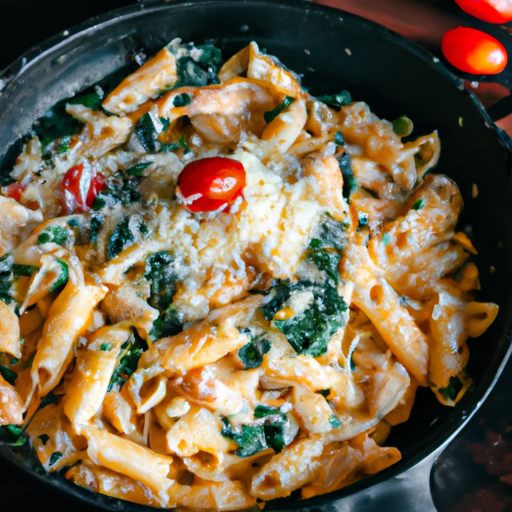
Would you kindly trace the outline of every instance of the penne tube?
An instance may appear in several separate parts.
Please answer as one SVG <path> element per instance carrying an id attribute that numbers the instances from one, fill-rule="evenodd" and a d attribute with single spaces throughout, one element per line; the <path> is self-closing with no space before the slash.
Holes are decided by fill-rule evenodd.
<path id="1" fill-rule="evenodd" d="M 165 506 L 167 502 L 167 491 L 174 481 L 168 478 L 173 460 L 172 457 L 157 454 L 143 446 L 109 433 L 105 430 L 93 425 L 83 427 L 82 431 L 88 442 L 87 452 L 92 461 L 106 468 L 139 481 L 148 486 L 159 500 L 161 506 Z"/>
<path id="2" fill-rule="evenodd" d="M 110 380 L 115 368 L 118 355 L 122 345 L 132 335 L 127 327 L 108 326 L 100 329 L 96 332 L 86 348 L 78 353 L 76 368 L 63 401 L 64 412 L 76 428 L 88 422 L 100 408 L 106 395 Z"/>
<path id="3" fill-rule="evenodd" d="M 21 358 L 20 329 L 19 319 L 12 309 L 1 300 L 0 301 L 0 352 L 5 352 L 17 358 Z"/>
<path id="4" fill-rule="evenodd" d="M 76 286 L 71 278 L 64 289 L 53 304 L 43 330 L 43 334 L 38 346 L 38 350 L 34 359 L 31 372 L 33 384 L 37 389 L 39 396 L 44 396 L 52 390 L 59 382 L 73 357 L 73 350 L 75 342 L 84 329 L 98 303 L 102 300 L 106 293 L 107 288 L 93 285 Z"/>

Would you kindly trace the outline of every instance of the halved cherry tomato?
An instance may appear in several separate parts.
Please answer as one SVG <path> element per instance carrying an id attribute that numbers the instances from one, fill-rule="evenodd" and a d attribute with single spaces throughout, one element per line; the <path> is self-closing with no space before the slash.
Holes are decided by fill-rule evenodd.
<path id="1" fill-rule="evenodd" d="M 467 13 L 480 19 L 487 22 L 501 24 L 512 20 L 512 3 L 508 0 L 455 0 L 458 5 Z"/>
<path id="2" fill-rule="evenodd" d="M 62 200 L 61 201 L 64 212 L 69 214 L 78 211 L 84 212 L 91 208 L 97 195 L 105 187 L 105 177 L 100 173 L 96 173 L 89 162 L 85 162 L 77 165 L 69 169 L 64 176 L 61 185 Z"/>
<path id="3" fill-rule="evenodd" d="M 239 162 L 230 158 L 212 157 L 194 161 L 187 165 L 180 174 L 178 180 L 178 190 L 185 207 L 191 212 L 205 212 L 219 210 L 224 204 L 226 209 L 241 195 L 246 182 L 246 174 L 243 165 Z"/>
<path id="4" fill-rule="evenodd" d="M 3 194 L 7 197 L 12 198 L 19 202 L 22 194 L 27 187 L 27 185 L 23 185 L 17 182 L 16 182 L 3 187 L 2 190 Z"/>
<path id="5" fill-rule="evenodd" d="M 441 44 L 442 51 L 447 60 L 454 66 L 465 72 L 475 74 L 484 74 L 488 75 L 500 73 L 506 66 L 508 59 L 508 55 L 506 49 L 498 40 L 486 33 L 476 29 L 464 27 L 459 27 L 448 31 L 444 34 Z"/>

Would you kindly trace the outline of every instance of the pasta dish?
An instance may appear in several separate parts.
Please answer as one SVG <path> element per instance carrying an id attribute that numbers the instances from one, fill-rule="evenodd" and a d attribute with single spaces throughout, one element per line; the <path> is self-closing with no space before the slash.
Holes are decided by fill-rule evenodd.
<path id="1" fill-rule="evenodd" d="M 16 446 L 29 442 L 45 472 L 63 471 L 67 479 L 92 491 L 142 504 L 166 508 L 240 510 L 299 491 L 304 499 L 334 491 L 400 461 L 400 451 L 385 442 L 392 427 L 408 420 L 418 387 L 429 387 L 442 404 L 453 407 L 473 385 L 466 368 L 469 355 L 467 340 L 482 335 L 497 316 L 498 305 L 474 301 L 480 286 L 471 234 L 457 226 L 463 203 L 458 187 L 449 177 L 431 173 L 441 153 L 437 132 L 414 138 L 412 121 L 403 115 L 391 122 L 377 118 L 365 103 L 353 100 L 348 92 L 315 97 L 301 85 L 299 77 L 253 43 L 226 60 L 214 45 L 197 46 L 175 39 L 148 61 L 138 54 L 139 67 L 122 79 L 111 76 L 85 91 L 60 102 L 34 123 L 0 196 L 0 439 Z"/>

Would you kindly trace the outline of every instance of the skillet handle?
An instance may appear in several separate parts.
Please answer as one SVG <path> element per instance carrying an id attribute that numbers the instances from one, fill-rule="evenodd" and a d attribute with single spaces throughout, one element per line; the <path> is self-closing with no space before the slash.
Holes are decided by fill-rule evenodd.
<path id="1" fill-rule="evenodd" d="M 438 450 L 404 473 L 352 495 L 343 498 L 331 504 L 328 508 L 329 512 L 372 512 L 395 511 L 420 512 L 437 512 L 431 493 L 430 475 L 434 463 L 442 450 Z"/>

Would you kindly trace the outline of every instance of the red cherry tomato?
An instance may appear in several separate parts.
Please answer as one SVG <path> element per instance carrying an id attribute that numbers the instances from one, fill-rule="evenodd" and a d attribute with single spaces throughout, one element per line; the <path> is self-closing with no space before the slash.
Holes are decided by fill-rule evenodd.
<path id="1" fill-rule="evenodd" d="M 180 174 L 178 180 L 178 190 L 187 209 L 193 212 L 205 212 L 218 210 L 224 205 L 228 208 L 241 194 L 246 182 L 246 174 L 243 165 L 239 162 L 230 158 L 212 157 L 194 161 L 187 165 Z"/>
<path id="2" fill-rule="evenodd" d="M 512 20 L 512 3 L 508 0 L 455 0 L 458 5 L 467 13 L 480 19 L 487 22 L 502 24 Z"/>
<path id="3" fill-rule="evenodd" d="M 12 198 L 19 202 L 22 194 L 27 187 L 27 185 L 23 185 L 16 182 L 6 186 L 2 188 L 2 190 L 3 194 L 7 197 Z"/>
<path id="4" fill-rule="evenodd" d="M 97 195 L 104 188 L 105 182 L 104 176 L 100 173 L 95 173 L 90 163 L 81 163 L 69 169 L 66 173 L 61 183 L 62 203 L 63 210 L 68 214 L 77 211 L 85 212 L 92 206 Z"/>
<path id="5" fill-rule="evenodd" d="M 508 59 L 508 55 L 506 49 L 498 40 L 486 33 L 472 28 L 460 27 L 448 31 L 444 34 L 441 44 L 442 51 L 447 60 L 454 66 L 467 73 L 492 75 L 501 72 L 506 66 Z"/>

